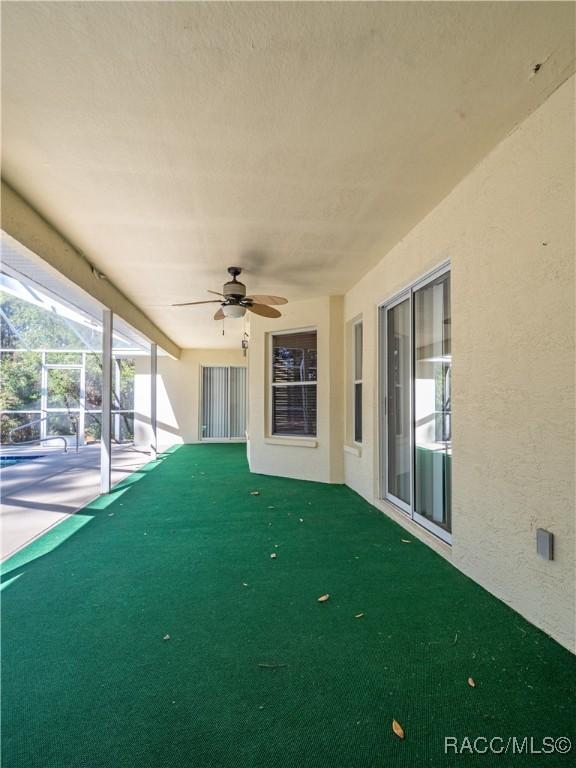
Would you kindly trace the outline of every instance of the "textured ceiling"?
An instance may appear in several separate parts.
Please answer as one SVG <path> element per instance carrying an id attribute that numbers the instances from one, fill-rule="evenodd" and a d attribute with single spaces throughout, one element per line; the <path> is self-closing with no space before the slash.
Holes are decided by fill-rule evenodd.
<path id="1" fill-rule="evenodd" d="M 210 305 L 177 311 L 163 305 L 206 297 L 207 288 L 219 290 L 229 264 L 244 266 L 249 291 L 285 294 L 290 300 L 343 292 L 374 264 L 376 242 L 379 254 L 395 244 L 500 140 L 574 71 L 574 6 L 570 3 L 173 3 L 11 2 L 2 4 L 3 174 L 7 181 L 79 248 L 180 346 L 209 347 L 237 345 L 242 321 L 230 321 L 223 339 Z"/>

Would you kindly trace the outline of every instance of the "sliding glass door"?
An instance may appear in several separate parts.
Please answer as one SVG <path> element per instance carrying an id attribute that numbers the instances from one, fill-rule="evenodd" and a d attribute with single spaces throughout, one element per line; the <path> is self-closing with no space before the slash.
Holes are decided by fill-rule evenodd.
<path id="1" fill-rule="evenodd" d="M 386 348 L 388 352 L 386 362 L 386 376 L 387 386 L 386 399 L 387 411 L 386 450 L 387 464 L 385 468 L 387 493 L 392 500 L 408 512 L 411 505 L 411 421 L 410 416 L 411 406 L 411 343 L 410 300 L 408 296 L 386 309 Z"/>
<path id="2" fill-rule="evenodd" d="M 450 541 L 451 522 L 451 353 L 450 274 L 446 267 L 420 282 L 380 309 L 381 434 L 380 441 L 382 496 L 394 503 L 419 523 L 445 540 Z"/>
<path id="3" fill-rule="evenodd" d="M 414 511 L 416 519 L 427 527 L 429 522 L 447 532 L 451 531 L 451 482 L 451 409 L 450 390 L 451 368 L 450 285 L 448 272 L 414 292 L 413 302 L 414 316 L 414 404 L 415 488 Z"/>

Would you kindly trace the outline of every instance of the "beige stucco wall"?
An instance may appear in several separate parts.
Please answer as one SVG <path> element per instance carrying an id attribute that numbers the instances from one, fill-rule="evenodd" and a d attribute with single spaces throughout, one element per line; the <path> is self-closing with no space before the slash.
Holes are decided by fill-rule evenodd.
<path id="1" fill-rule="evenodd" d="M 241 349 L 199 350 L 183 350 L 178 361 L 162 355 L 158 359 L 157 394 L 157 421 L 158 427 L 157 438 L 159 447 L 167 447 L 175 444 L 199 442 L 200 396 L 201 365 L 248 365 Z M 135 442 L 139 445 L 149 445 L 151 441 L 150 422 L 150 358 L 136 358 L 135 397 Z"/>
<path id="2" fill-rule="evenodd" d="M 343 436 L 343 382 L 342 297 L 325 297 L 317 299 L 291 303 L 281 307 L 282 318 L 272 319 L 250 315 L 249 373 L 249 428 L 248 457 L 251 470 L 255 472 L 325 482 L 343 482 L 342 444 Z M 317 437 L 312 440 L 297 440 L 287 437 L 275 438 L 270 435 L 269 414 L 269 355 L 268 342 L 270 332 L 315 328 L 317 332 L 318 372 L 317 395 Z"/>
<path id="3" fill-rule="evenodd" d="M 575 594 L 574 313 L 575 305 L 574 77 L 501 144 L 424 220 L 345 296 L 345 323 L 361 314 L 364 322 L 364 442 L 360 456 L 345 454 L 345 482 L 372 502 L 377 503 L 377 305 L 445 260 L 452 260 L 453 404 L 453 549 L 434 543 L 458 567 L 566 646 L 575 649 Z M 555 534 L 555 560 L 547 563 L 536 554 L 536 529 L 542 526 Z M 416 524 L 404 522 L 416 535 L 433 542 Z M 381 504 L 395 518 L 405 522 L 404 516 Z"/>

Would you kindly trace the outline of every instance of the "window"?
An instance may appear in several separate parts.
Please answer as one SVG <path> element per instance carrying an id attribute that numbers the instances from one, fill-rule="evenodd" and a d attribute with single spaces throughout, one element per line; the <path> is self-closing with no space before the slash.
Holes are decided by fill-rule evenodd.
<path id="1" fill-rule="evenodd" d="M 353 330 L 353 428 L 354 442 L 358 443 L 362 443 L 362 378 L 363 356 L 363 326 L 361 321 L 354 323 Z"/>
<path id="2" fill-rule="evenodd" d="M 271 362 L 272 366 L 271 385 L 271 431 L 273 435 L 307 437 L 316 437 L 317 422 L 317 330 L 300 331 L 272 335 Z"/>

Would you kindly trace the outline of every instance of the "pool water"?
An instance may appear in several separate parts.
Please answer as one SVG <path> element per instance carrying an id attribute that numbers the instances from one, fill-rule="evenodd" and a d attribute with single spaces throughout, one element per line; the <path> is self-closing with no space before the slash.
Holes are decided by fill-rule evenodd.
<path id="1" fill-rule="evenodd" d="M 0 456 L 0 468 L 3 468 L 30 461 L 42 458 L 44 457 L 41 455 L 30 455 L 32 454 L 24 456 Z"/>

